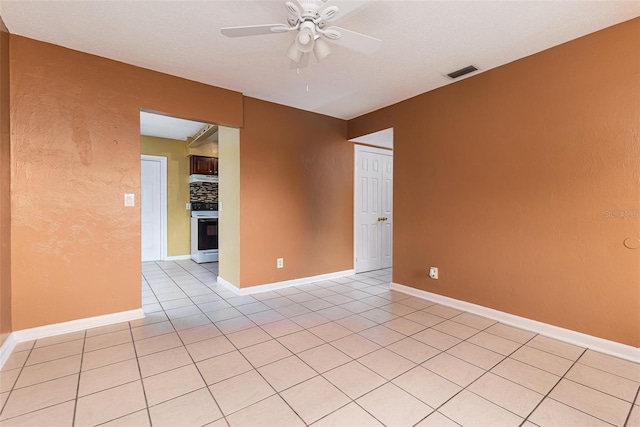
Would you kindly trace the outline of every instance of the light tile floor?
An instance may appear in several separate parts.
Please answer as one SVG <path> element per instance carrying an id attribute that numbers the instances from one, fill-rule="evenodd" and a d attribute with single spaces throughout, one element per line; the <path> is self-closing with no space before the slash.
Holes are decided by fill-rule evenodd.
<path id="1" fill-rule="evenodd" d="M 427 301 L 389 291 L 390 269 L 250 296 L 239 297 L 215 282 L 217 264 L 200 265 L 186 261 L 143 263 L 142 292 L 146 319 L 108 326 L 19 344 L 0 373 L 0 424 L 4 426 L 205 426 L 458 426 L 586 426 L 597 425 L 640 426 L 640 366 Z"/>

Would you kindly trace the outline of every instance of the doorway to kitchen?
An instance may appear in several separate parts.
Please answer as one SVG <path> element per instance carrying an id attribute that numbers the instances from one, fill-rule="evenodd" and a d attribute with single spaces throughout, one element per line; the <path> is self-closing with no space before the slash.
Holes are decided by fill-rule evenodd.
<path id="1" fill-rule="evenodd" d="M 389 129 L 359 138 L 351 141 L 372 145 L 363 145 L 355 144 L 354 193 L 354 270 L 359 273 L 392 267 L 393 213 L 393 150 L 393 130 Z"/>
<path id="2" fill-rule="evenodd" d="M 217 166 L 218 162 L 218 125 L 179 118 L 167 115 L 140 111 L 141 193 L 141 261 L 187 261 L 193 258 L 197 263 L 214 261 L 193 256 L 200 250 L 196 243 L 194 252 L 192 242 L 193 218 L 197 210 L 201 215 L 217 216 L 218 184 Z"/>
<path id="3" fill-rule="evenodd" d="M 166 251 L 161 263 L 150 263 L 143 265 L 143 269 L 183 269 L 200 273 L 207 283 L 214 274 L 214 281 L 239 288 L 240 278 L 240 184 L 240 129 L 178 118 L 166 115 L 140 111 L 140 155 L 151 155 L 167 158 L 167 190 Z M 203 235 L 204 247 L 200 245 L 198 235 Z M 213 259 L 207 258 L 212 250 L 216 252 Z M 213 222 L 208 218 L 215 218 L 218 223 Z"/>

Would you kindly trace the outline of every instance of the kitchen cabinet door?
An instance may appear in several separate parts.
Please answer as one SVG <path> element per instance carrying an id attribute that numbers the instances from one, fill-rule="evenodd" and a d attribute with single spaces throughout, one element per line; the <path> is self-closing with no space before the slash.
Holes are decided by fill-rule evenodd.
<path id="1" fill-rule="evenodd" d="M 190 174 L 195 174 L 218 175 L 218 159 L 214 157 L 196 156 L 191 156 L 190 169 Z"/>

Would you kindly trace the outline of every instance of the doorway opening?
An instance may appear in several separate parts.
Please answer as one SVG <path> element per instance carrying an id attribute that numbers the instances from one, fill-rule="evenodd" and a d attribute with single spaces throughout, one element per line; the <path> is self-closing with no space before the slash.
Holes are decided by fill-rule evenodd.
<path id="1" fill-rule="evenodd" d="M 178 118 L 166 115 L 140 111 L 141 186 L 140 202 L 141 210 L 141 245 L 142 261 L 174 261 L 194 259 L 192 236 L 194 206 L 205 213 L 214 211 L 217 217 L 218 187 L 218 127 L 214 124 Z M 217 255 L 215 259 L 198 258 L 195 262 L 209 262 L 218 261 Z M 195 245 L 197 253 L 199 245 Z"/>

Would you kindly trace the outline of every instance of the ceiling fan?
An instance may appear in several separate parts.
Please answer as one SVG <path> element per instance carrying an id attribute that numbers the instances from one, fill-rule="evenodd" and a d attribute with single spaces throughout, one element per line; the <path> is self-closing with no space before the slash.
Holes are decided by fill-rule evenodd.
<path id="1" fill-rule="evenodd" d="M 285 2 L 288 24 L 273 24 L 257 25 L 222 28 L 220 33 L 229 37 L 240 37 L 297 31 L 294 41 L 288 49 L 287 55 L 298 68 L 305 66 L 309 59 L 309 55 L 312 51 L 318 62 L 327 57 L 331 52 L 328 42 L 365 54 L 372 54 L 378 50 L 381 45 L 382 41 L 376 38 L 335 26 L 326 26 L 330 22 L 345 16 L 352 11 L 366 4 L 369 0 L 298 0 Z"/>

